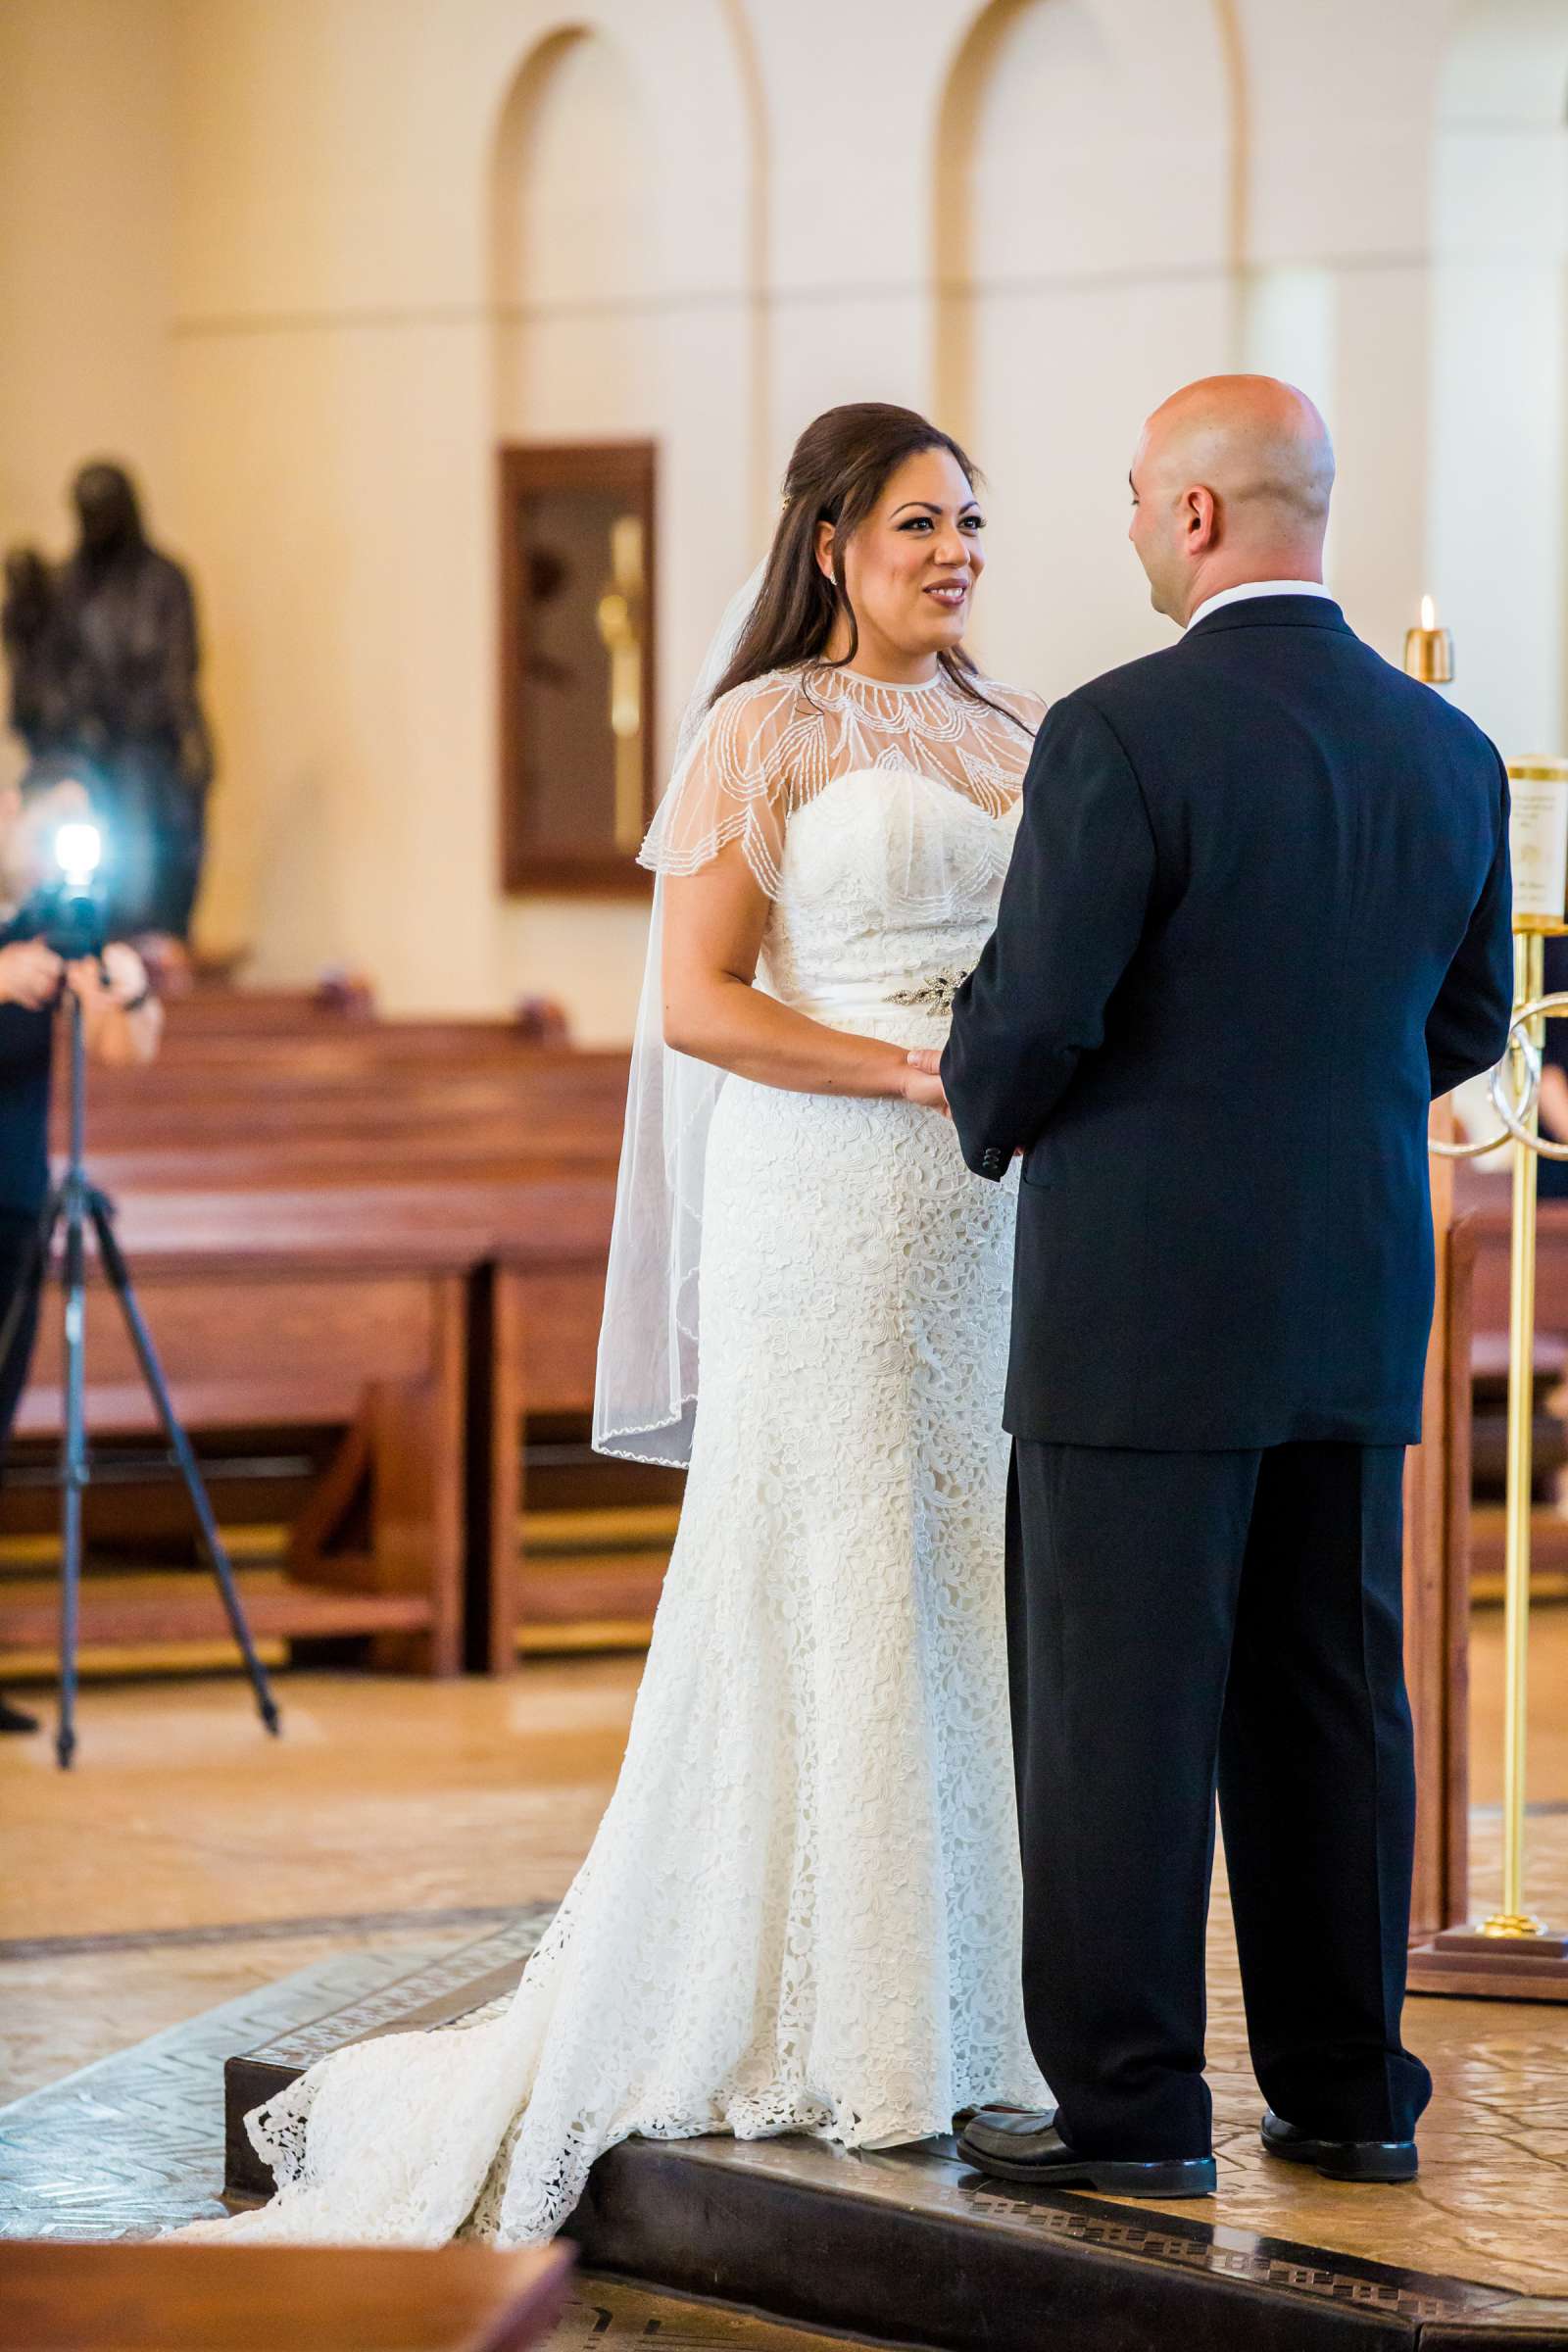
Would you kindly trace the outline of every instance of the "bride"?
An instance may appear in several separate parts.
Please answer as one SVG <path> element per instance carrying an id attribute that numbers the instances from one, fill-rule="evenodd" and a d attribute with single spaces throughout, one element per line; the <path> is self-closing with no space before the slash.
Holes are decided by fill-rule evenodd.
<path id="1" fill-rule="evenodd" d="M 959 2108 L 1050 2103 L 1026 2041 L 1019 1987 L 1019 1880 L 1004 1656 L 1003 1571 L 1007 1442 L 1001 1429 L 1014 1195 L 967 1173 L 940 1094 L 907 1054 L 943 1042 L 953 992 L 991 931 L 1040 702 L 978 677 L 960 643 L 984 557 L 975 469 L 956 443 L 906 409 L 856 404 L 820 416 L 796 446 L 771 553 L 721 642 L 641 859 L 659 875 L 602 1338 L 595 1441 L 603 1449 L 690 1464 L 685 1501 L 619 1781 L 587 1859 L 510 2003 L 459 2028 L 373 2039 L 325 2059 L 248 2123 L 280 2186 L 267 2209 L 201 2229 L 279 2239 L 433 2244 L 459 2233 L 517 2244 L 550 2236 L 571 2211 L 597 2155 L 629 2135 L 812 2133 L 857 2148 L 946 2132 Z"/>

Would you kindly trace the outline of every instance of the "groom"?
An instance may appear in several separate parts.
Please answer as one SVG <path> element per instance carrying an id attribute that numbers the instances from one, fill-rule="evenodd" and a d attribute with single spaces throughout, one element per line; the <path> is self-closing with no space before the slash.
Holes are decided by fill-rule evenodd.
<path id="1" fill-rule="evenodd" d="M 1190 385 L 1149 419 L 1132 467 L 1132 542 L 1180 642 L 1058 701 L 1040 732 L 995 934 L 957 1000 L 941 1072 L 968 1166 L 994 1180 L 1023 1152 L 1006 1419 L 1014 1444 L 1007 1536 L 1009 1652 L 1025 1893 L 1024 2000 L 1034 2053 L 1059 2104 L 1044 2116 L 984 2110 L 960 2143 L 974 2165 L 1009 2179 L 1169 2197 L 1214 2187 L 1204 2039 L 1203 1946 L 1217 1788 L 1266 2150 L 1343 2180 L 1407 2180 L 1431 2078 L 1400 2040 L 1416 1788 L 1400 1647 L 1403 1448 L 1418 1438 L 1433 1279 L 1427 1105 L 1503 1053 L 1512 992 L 1506 778 L 1495 750 L 1468 719 L 1361 644 L 1320 583 L 1334 462 L 1324 422 L 1304 396 L 1270 378 L 1235 375 Z"/>

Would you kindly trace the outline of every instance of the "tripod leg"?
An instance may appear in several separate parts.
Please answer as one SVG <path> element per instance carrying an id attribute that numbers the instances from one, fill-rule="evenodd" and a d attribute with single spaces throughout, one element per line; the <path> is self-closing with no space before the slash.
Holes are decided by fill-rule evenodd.
<path id="1" fill-rule="evenodd" d="M 280 1730 L 279 1714 L 266 1672 L 256 1652 L 229 1562 L 190 1441 L 177 1417 L 150 1333 L 143 1318 L 113 1225 L 110 1204 L 102 1194 L 90 1190 L 86 1199 L 102 1262 L 119 1301 L 147 1388 L 156 1405 L 194 1510 L 204 1544 L 266 1728 L 275 1736 Z"/>
<path id="2" fill-rule="evenodd" d="M 84 1383 L 85 1252 L 81 1203 L 73 1194 L 65 1200 L 66 1240 L 64 1278 L 65 1372 L 65 1412 L 62 1452 L 62 1562 L 57 1761 L 64 1770 L 72 1766 L 76 1743 L 74 1722 L 77 1680 L 77 1647 L 84 1492 L 87 1480 Z"/>

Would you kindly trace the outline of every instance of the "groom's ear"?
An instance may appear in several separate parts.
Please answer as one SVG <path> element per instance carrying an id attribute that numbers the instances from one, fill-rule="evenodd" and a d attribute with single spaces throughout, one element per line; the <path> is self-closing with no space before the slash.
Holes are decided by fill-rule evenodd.
<path id="1" fill-rule="evenodd" d="M 1217 503 L 1211 491 L 1200 484 L 1186 490 L 1183 499 L 1183 533 L 1186 552 L 1192 554 L 1204 553 L 1217 537 L 1218 518 Z"/>

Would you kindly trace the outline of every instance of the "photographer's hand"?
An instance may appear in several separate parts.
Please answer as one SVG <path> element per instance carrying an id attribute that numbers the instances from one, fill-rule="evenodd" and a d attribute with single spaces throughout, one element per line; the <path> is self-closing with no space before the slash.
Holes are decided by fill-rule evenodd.
<path id="1" fill-rule="evenodd" d="M 84 965 L 73 967 L 73 972 L 82 969 L 91 971 L 100 995 L 106 993 L 113 1003 L 122 1008 L 129 1008 L 145 1001 L 151 993 L 148 973 L 140 956 L 128 944 L 119 941 L 108 944 L 103 952 L 101 972 L 90 958 Z"/>
<path id="2" fill-rule="evenodd" d="M 101 959 L 85 957 L 69 965 L 67 979 L 81 1006 L 87 1051 L 106 1064 L 121 1066 L 151 1061 L 156 1052 L 163 1024 L 162 1006 L 151 997 L 146 969 L 136 952 L 122 942 L 107 945 Z"/>
<path id="3" fill-rule="evenodd" d="M 41 1010 L 54 1003 L 65 967 L 60 957 L 40 939 L 32 939 L 0 948 L 0 1003 L 11 1003 L 31 1010 Z"/>

